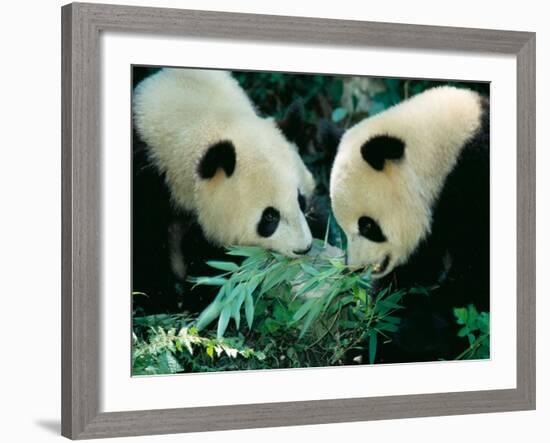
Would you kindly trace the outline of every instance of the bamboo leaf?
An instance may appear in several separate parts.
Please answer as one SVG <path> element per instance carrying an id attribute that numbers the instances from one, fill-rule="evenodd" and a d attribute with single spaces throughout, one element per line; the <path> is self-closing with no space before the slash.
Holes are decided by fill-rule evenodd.
<path id="1" fill-rule="evenodd" d="M 218 338 L 222 338 L 227 328 L 231 315 L 231 305 L 226 305 L 222 310 L 218 320 L 217 335 Z"/>
<path id="2" fill-rule="evenodd" d="M 234 256 L 251 257 L 256 257 L 266 254 L 262 249 L 258 247 L 248 246 L 241 246 L 239 247 L 233 247 L 228 250 L 226 254 Z"/>
<path id="3" fill-rule="evenodd" d="M 311 291 L 316 288 L 319 284 L 320 283 L 319 279 L 313 279 L 302 285 L 296 292 L 296 297 L 299 297 L 306 293 L 306 292 Z"/>
<path id="4" fill-rule="evenodd" d="M 375 331 L 371 331 L 369 339 L 369 362 L 370 364 L 374 364 L 376 356 L 377 346 L 377 334 Z"/>
<path id="5" fill-rule="evenodd" d="M 223 305 L 218 301 L 214 301 L 204 310 L 202 312 L 199 316 L 196 323 L 196 327 L 199 331 L 207 326 L 219 316 Z"/>
<path id="6" fill-rule="evenodd" d="M 319 270 L 318 270 L 312 266 L 305 263 L 301 263 L 300 266 L 304 272 L 310 275 L 315 276 L 319 275 Z"/>
<path id="7" fill-rule="evenodd" d="M 385 322 L 379 321 L 376 325 L 377 328 L 382 331 L 389 332 L 397 332 L 398 330 L 398 326 L 394 324 Z"/>
<path id="8" fill-rule="evenodd" d="M 245 298 L 246 292 L 245 288 L 240 284 L 235 291 L 238 292 L 232 304 L 232 317 L 235 322 L 236 329 L 239 330 L 240 326 L 240 321 L 241 313 L 240 315 L 241 307 Z"/>
<path id="9" fill-rule="evenodd" d="M 304 317 L 306 313 L 310 310 L 311 306 L 316 302 L 316 299 L 309 299 L 297 310 L 293 317 L 293 322 L 297 322 L 298 321 L 303 317 Z"/>
<path id="10" fill-rule="evenodd" d="M 313 300 L 319 302 L 315 304 L 314 303 L 305 318 L 299 337 L 300 338 L 302 338 L 305 334 L 311 325 L 313 321 L 319 314 L 324 304 L 319 299 L 315 299 Z"/>
<path id="11" fill-rule="evenodd" d="M 382 300 L 378 302 L 379 307 L 380 305 L 383 306 L 385 308 L 385 312 L 392 309 L 403 309 L 403 306 L 397 304 L 386 300 Z"/>
<path id="12" fill-rule="evenodd" d="M 247 292 L 245 296 L 244 302 L 245 304 L 245 314 L 247 322 L 248 328 L 251 329 L 252 327 L 254 316 L 254 303 L 252 295 L 250 292 Z"/>
<path id="13" fill-rule="evenodd" d="M 248 282 L 247 287 L 247 291 L 252 295 L 260 283 L 262 279 L 260 276 L 256 275 L 255 276 L 251 278 Z"/>
<path id="14" fill-rule="evenodd" d="M 215 269 L 221 270 L 223 271 L 234 272 L 239 270 L 239 266 L 236 263 L 223 261 L 207 261 L 206 264 Z"/>
<path id="15" fill-rule="evenodd" d="M 334 110 L 331 117 L 333 122 L 337 123 L 344 119 L 346 116 L 348 112 L 347 111 L 345 108 L 340 107 L 335 109 Z"/>
<path id="16" fill-rule="evenodd" d="M 275 286 L 282 281 L 282 279 L 284 276 L 284 271 L 280 268 L 282 268 L 282 263 L 277 263 L 271 267 L 270 271 L 267 277 L 263 281 L 261 289 L 262 293 L 266 293 Z"/>
<path id="17" fill-rule="evenodd" d="M 223 286 L 227 281 L 227 279 L 223 277 L 199 277 L 197 278 L 188 279 L 196 285 Z"/>
<path id="18" fill-rule="evenodd" d="M 401 320 L 400 318 L 391 316 L 387 316 L 383 318 L 383 320 L 389 323 L 397 325 L 400 324 Z"/>

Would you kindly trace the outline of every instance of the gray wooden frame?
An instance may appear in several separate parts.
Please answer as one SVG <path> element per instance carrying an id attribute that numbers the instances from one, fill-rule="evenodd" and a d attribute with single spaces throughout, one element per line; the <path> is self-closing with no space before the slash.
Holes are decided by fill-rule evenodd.
<path id="1" fill-rule="evenodd" d="M 62 376 L 62 435 L 75 439 L 341 422 L 535 409 L 535 33 L 290 17 L 76 3 L 62 7 Z M 99 411 L 100 253 L 100 184 L 99 95 L 100 61 L 99 36 L 102 31 L 153 33 L 214 38 L 323 44 L 341 46 L 425 49 L 508 54 L 517 57 L 517 389 L 310 401 L 156 410 L 105 412 Z"/>

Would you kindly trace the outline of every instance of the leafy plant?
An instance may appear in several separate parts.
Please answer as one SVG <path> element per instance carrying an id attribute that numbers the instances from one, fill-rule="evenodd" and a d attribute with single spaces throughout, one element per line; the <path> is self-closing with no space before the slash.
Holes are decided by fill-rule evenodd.
<path id="1" fill-rule="evenodd" d="M 455 308 L 454 313 L 457 323 L 462 326 L 458 332 L 458 337 L 467 337 L 469 344 L 467 349 L 459 355 L 456 359 L 485 359 L 490 357 L 490 315 L 486 312 L 479 313 L 473 304 L 466 307 Z"/>
<path id="2" fill-rule="evenodd" d="M 213 261 L 207 262 L 210 267 L 227 272 L 213 277 L 201 277 L 191 280 L 198 284 L 220 286 L 220 290 L 212 304 L 205 309 L 198 318 L 197 326 L 200 330 L 218 317 L 217 334 L 222 337 L 232 317 L 235 322 L 235 326 L 238 331 L 240 324 L 241 309 L 243 305 L 248 328 L 252 328 L 254 316 L 254 297 L 257 300 L 280 284 L 286 285 L 288 291 L 294 291 L 295 298 L 320 289 L 323 294 L 330 293 L 327 297 L 312 297 L 303 304 L 294 317 L 294 322 L 306 317 L 302 334 L 306 332 L 311 322 L 333 298 L 345 289 L 340 283 L 346 270 L 342 260 L 332 259 L 320 261 L 318 255 L 292 259 L 257 247 L 231 247 L 226 254 L 247 257 L 240 266 L 232 262 Z M 354 276 L 352 280 L 360 279 L 360 276 Z M 319 249 L 318 241 L 314 248 Z"/>
<path id="3" fill-rule="evenodd" d="M 221 272 L 216 276 L 194 278 L 195 283 L 218 286 L 218 296 L 198 317 L 185 313 L 134 317 L 133 354 L 133 374 L 147 375 L 194 372 L 309 367 L 376 362 L 377 352 L 390 341 L 400 325 L 403 296 L 430 296 L 428 288 L 414 287 L 407 294 L 403 291 L 394 291 L 389 287 L 376 292 L 371 289 L 370 273 L 354 273 L 347 268 L 338 252 L 320 240 L 316 240 L 312 255 L 292 259 L 255 247 L 234 247 L 229 249 L 230 255 L 245 258 L 240 265 L 227 261 L 210 262 L 211 266 Z M 469 346 L 457 359 L 472 359 L 489 358 L 489 313 L 478 313 L 474 306 L 454 309 L 460 337 L 467 337 Z"/>
<path id="4" fill-rule="evenodd" d="M 379 336 L 391 340 L 387 334 L 396 331 L 400 319 L 392 314 L 401 307 L 399 303 L 404 294 L 403 290 L 391 293 L 391 287 L 380 291 L 375 296 L 371 295 L 371 281 L 369 272 L 363 274 L 350 271 L 344 264 L 342 256 L 327 255 L 324 242 L 316 239 L 313 254 L 299 258 L 290 258 L 255 247 L 231 247 L 227 254 L 246 258 L 240 266 L 232 262 L 207 262 L 211 267 L 225 272 L 213 277 L 200 277 L 192 280 L 197 284 L 220 286 L 216 299 L 201 313 L 196 323 L 197 328 L 201 330 L 217 319 L 217 338 L 223 337 L 232 319 L 235 330 L 241 332 L 241 315 L 245 318 L 248 331 L 252 330 L 255 317 L 262 314 L 260 302 L 267 295 L 272 300 L 274 296 L 286 301 L 287 309 L 283 309 L 280 304 L 275 306 L 272 312 L 273 318 L 264 318 L 262 327 L 273 333 L 280 326 L 297 332 L 297 340 L 301 340 L 313 329 L 309 335 L 315 344 L 320 343 L 327 335 L 352 331 L 354 338 L 351 342 L 353 348 L 368 338 L 369 362 L 374 363 Z"/>
<path id="5" fill-rule="evenodd" d="M 194 278 L 195 283 L 219 286 L 217 298 L 197 318 L 188 314 L 170 314 L 134 317 L 133 351 L 133 372 L 136 376 L 185 372 L 321 366 L 375 362 L 377 351 L 382 344 L 390 340 L 400 321 L 397 315 L 404 292 L 387 289 L 373 294 L 369 273 L 352 273 L 344 264 L 339 251 L 316 239 L 312 255 L 293 259 L 255 247 L 233 247 L 228 250 L 229 255 L 244 257 L 240 265 L 227 261 L 208 262 L 212 267 L 221 271 L 218 276 Z"/>
<path id="6" fill-rule="evenodd" d="M 188 326 L 181 328 L 177 333 L 175 328 L 165 329 L 161 326 L 151 327 L 140 337 L 134 332 L 133 337 L 132 368 L 133 375 L 144 375 L 173 374 L 181 372 L 211 371 L 216 364 L 230 368 L 238 368 L 238 360 L 253 360 L 261 361 L 265 359 L 265 355 L 243 344 L 242 338 L 220 339 L 213 337 L 200 336 L 195 326 Z"/>

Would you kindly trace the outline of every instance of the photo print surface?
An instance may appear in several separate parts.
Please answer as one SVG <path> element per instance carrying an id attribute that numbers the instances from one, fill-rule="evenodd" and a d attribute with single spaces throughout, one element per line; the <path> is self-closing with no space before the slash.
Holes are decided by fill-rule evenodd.
<path id="1" fill-rule="evenodd" d="M 231 71 L 132 66 L 132 374 L 136 376 L 219 371 L 274 369 L 485 359 L 490 357 L 489 271 L 490 267 L 489 83 L 378 77 Z"/>

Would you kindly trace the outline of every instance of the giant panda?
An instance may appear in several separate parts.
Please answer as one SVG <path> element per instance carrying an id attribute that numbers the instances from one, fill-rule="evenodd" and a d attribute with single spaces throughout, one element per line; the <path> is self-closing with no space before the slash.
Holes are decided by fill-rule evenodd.
<path id="1" fill-rule="evenodd" d="M 138 83 L 133 93 L 134 152 L 133 199 L 133 291 L 145 292 L 155 306 L 163 306 L 162 300 L 169 304 L 176 299 L 173 294 L 174 280 L 184 282 L 189 275 L 204 275 L 209 269 L 203 262 L 223 253 L 223 248 L 230 245 L 253 245 L 276 251 L 287 256 L 297 256 L 308 252 L 312 244 L 312 236 L 304 215 L 304 207 L 314 190 L 314 179 L 300 158 L 297 149 L 273 119 L 259 117 L 246 94 L 229 72 L 211 70 L 163 69 Z M 195 310 L 208 303 L 199 296 L 186 296 L 187 306 Z M 292 122 L 286 121 L 286 127 L 296 127 Z"/>
<path id="2" fill-rule="evenodd" d="M 456 337 L 457 329 L 452 308 L 474 303 L 478 310 L 488 311 L 489 304 L 489 101 L 472 90 L 444 86 L 430 89 L 378 114 L 363 120 L 342 134 L 331 173 L 330 194 L 332 207 L 336 220 L 346 234 L 348 264 L 352 267 L 369 267 L 377 287 L 410 288 L 420 286 L 431 289 L 430 295 L 410 294 L 405 297 L 401 325 L 390 345 L 380 347 L 379 362 L 420 361 L 454 358 L 467 347 L 467 340 Z"/>

